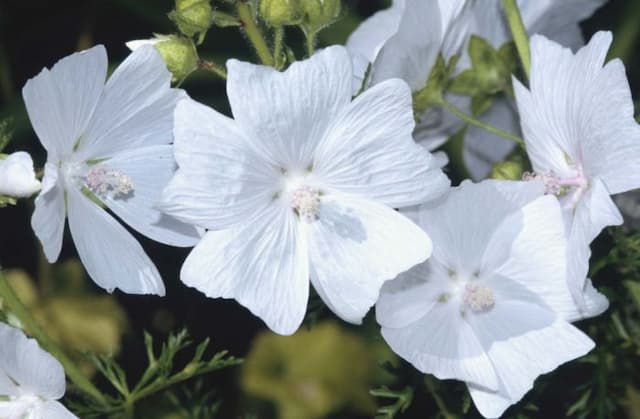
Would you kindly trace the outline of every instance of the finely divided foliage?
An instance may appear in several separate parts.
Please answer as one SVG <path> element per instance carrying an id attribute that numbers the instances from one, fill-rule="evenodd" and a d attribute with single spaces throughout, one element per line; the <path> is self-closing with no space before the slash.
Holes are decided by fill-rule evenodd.
<path id="1" fill-rule="evenodd" d="M 178 9 L 171 14 L 181 33 L 127 44 L 134 50 L 107 80 L 107 53 L 101 45 L 67 56 L 26 82 L 22 93 L 31 124 L 48 155 L 42 171 L 36 171 L 28 153 L 0 154 L 0 208 L 37 193 L 31 225 L 50 264 L 60 257 L 67 218 L 79 258 L 95 283 L 109 292 L 165 295 L 165 285 L 153 262 L 120 220 L 143 236 L 175 247 L 193 247 L 181 268 L 180 281 L 211 298 L 235 299 L 279 335 L 295 334 L 305 319 L 311 287 L 337 318 L 359 325 L 373 306 L 382 337 L 392 351 L 422 373 L 463 382 L 482 416 L 496 419 L 532 389 L 536 378 L 590 352 L 596 343 L 572 323 L 604 313 L 610 303 L 588 279 L 592 243 L 605 228 L 624 222 L 612 196 L 640 187 L 640 131 L 623 62 L 606 60 L 613 35 L 600 31 L 585 45 L 578 25 L 606 0 L 529 1 L 397 0 L 359 25 L 345 45 L 314 51 L 317 32 L 339 18 L 340 1 L 299 4 L 289 0 L 262 8 L 273 15 L 260 17 L 274 29 L 274 50 L 264 41 L 255 12 L 258 2 L 236 1 L 238 17 L 212 10 L 208 1 L 189 3 L 187 16 Z M 67 373 L 89 401 L 73 408 L 87 416 L 131 414 L 135 402 L 167 387 L 240 362 L 221 351 L 205 362 L 208 340 L 198 346 L 193 360 L 174 372 L 174 357 L 188 345 L 186 331 L 170 337 L 157 356 L 151 335 L 146 335 L 149 367 L 132 389 L 123 370 L 110 356 L 92 356 L 95 366 L 120 394 L 107 398 L 76 370 Z M 20 331 L 0 322 L 0 417 L 62 419 L 76 417 L 57 401 L 66 393 L 63 365 Z M 229 59 L 224 67 L 198 58 L 197 48 L 212 23 L 242 27 L 264 65 Z M 170 82 L 182 81 L 198 67 L 225 78 L 231 117 L 195 100 Z M 49 349 L 56 347 L 28 315 L 0 273 L 0 307 L 10 320 L 19 320 Z M 486 180 L 493 164 L 515 155 L 530 162 L 531 171 L 517 173 L 518 180 Z M 409 385 L 400 395 L 383 386 L 371 394 L 397 400 L 378 412 L 388 418 L 405 411 L 420 393 Z M 284 25 L 299 25 L 306 36 L 308 58 L 300 61 L 284 42 Z M 445 146 L 477 183 L 466 180 L 453 189 L 443 169 L 450 159 L 439 148 L 465 136 Z M 510 42 L 513 32 L 525 71 L 519 73 Z M 66 369 L 75 368 L 63 354 L 60 359 Z M 434 396 L 444 416 L 450 416 L 441 400 Z M 520 149 L 493 134 L 514 140 Z"/>

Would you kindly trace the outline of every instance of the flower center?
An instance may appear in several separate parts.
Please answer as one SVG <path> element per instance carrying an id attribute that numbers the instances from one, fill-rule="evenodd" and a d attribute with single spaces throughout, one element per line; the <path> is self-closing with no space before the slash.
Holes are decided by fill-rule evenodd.
<path id="1" fill-rule="evenodd" d="M 300 218 L 308 223 L 315 221 L 317 219 L 320 205 L 320 194 L 319 190 L 307 185 L 300 185 L 290 194 L 290 207 L 297 213 Z"/>
<path id="2" fill-rule="evenodd" d="M 116 198 L 125 198 L 131 195 L 134 190 L 134 185 L 132 179 L 125 174 L 117 170 L 112 170 L 99 165 L 90 169 L 84 177 L 84 182 L 91 192 L 103 198 L 109 197 Z"/>
<path id="3" fill-rule="evenodd" d="M 565 177 L 561 177 L 551 170 L 543 173 L 529 172 L 525 172 L 523 175 L 523 181 L 541 180 L 545 186 L 545 194 L 551 194 L 559 197 L 567 194 L 573 190 L 581 190 L 587 187 L 588 182 L 580 166 L 572 166 L 571 168 L 574 173 L 573 176 Z"/>
<path id="4" fill-rule="evenodd" d="M 488 286 L 482 284 L 472 283 L 467 283 L 464 289 L 462 299 L 463 304 L 474 312 L 481 312 L 489 309 L 493 307 L 495 303 L 493 292 Z"/>

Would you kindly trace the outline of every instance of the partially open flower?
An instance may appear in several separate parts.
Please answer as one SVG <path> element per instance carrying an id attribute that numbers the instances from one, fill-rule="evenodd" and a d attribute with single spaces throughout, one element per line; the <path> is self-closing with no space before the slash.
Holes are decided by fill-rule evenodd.
<path id="1" fill-rule="evenodd" d="M 41 187 L 41 183 L 36 178 L 32 158 L 27 152 L 16 152 L 4 158 L 0 158 L 0 195 L 3 195 L 18 198 L 23 198 L 28 197 L 39 191 Z"/>

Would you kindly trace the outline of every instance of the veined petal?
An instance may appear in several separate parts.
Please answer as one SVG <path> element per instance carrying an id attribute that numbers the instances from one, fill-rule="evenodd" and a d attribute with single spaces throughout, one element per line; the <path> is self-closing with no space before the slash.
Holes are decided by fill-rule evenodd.
<path id="1" fill-rule="evenodd" d="M 162 195 L 162 201 L 159 207 L 165 212 L 184 222 L 212 229 L 220 229 L 227 228 L 239 222 L 245 222 L 266 209 L 278 191 L 280 172 L 250 148 L 244 135 L 235 121 L 189 98 L 179 102 L 176 111 L 174 154 L 179 168 Z"/>
<path id="2" fill-rule="evenodd" d="M 422 205 L 419 212 L 419 224 L 438 245 L 434 249 L 434 256 L 437 260 L 445 262 L 454 270 L 471 274 L 470 270 L 479 269 L 482 265 L 482 257 L 495 231 L 506 217 L 543 193 L 543 186 L 534 182 L 518 182 L 489 180 L 478 184 L 463 182 L 461 186 L 453 190 L 441 201 Z"/>
<path id="3" fill-rule="evenodd" d="M 125 149 L 162 144 L 171 144 L 173 137 L 173 111 L 178 100 L 186 95 L 182 90 L 170 88 L 171 75 L 158 51 L 151 44 L 139 48 L 132 52 L 110 77 L 105 87 L 103 96 L 96 108 L 94 115 L 79 145 L 78 151 L 86 159 L 99 159 L 109 157 Z"/>
<path id="4" fill-rule="evenodd" d="M 130 179 L 133 183 L 133 191 L 130 195 L 123 197 L 108 195 L 103 198 L 108 207 L 128 224 L 144 235 L 156 241 L 171 245 L 185 247 L 194 246 L 201 238 L 203 231 L 160 212 L 156 207 L 160 200 L 163 189 L 169 182 L 176 169 L 176 165 L 173 155 L 173 147 L 169 145 L 156 145 L 158 146 L 142 147 L 117 153 L 114 157 L 95 167 L 103 166 L 111 170 L 117 170 Z"/>
<path id="5" fill-rule="evenodd" d="M 542 309 L 537 310 L 535 305 L 520 304 L 518 310 L 502 305 L 506 310 L 496 310 L 497 305 L 487 313 L 487 318 L 481 319 L 474 317 L 471 324 L 491 360 L 498 377 L 500 386 L 498 391 L 489 391 L 470 382 L 468 386 L 474 403 L 482 415 L 488 418 L 499 418 L 509 406 L 518 402 L 533 386 L 534 380 L 540 375 L 552 371 L 562 364 L 587 354 L 594 346 L 593 341 L 581 331 L 562 320 L 557 320 L 542 328 L 521 329 L 522 326 L 544 316 Z"/>
<path id="6" fill-rule="evenodd" d="M 323 137 L 330 123 L 351 102 L 352 86 L 352 70 L 350 58 L 345 48 L 340 46 L 332 46 L 318 52 L 307 60 L 295 63 L 282 73 L 271 68 L 242 62 L 232 59 L 227 62 L 228 73 L 227 91 L 234 117 L 238 124 L 247 134 L 256 150 L 275 165 L 302 170 L 312 163 L 313 152 L 317 144 Z"/>
<path id="7" fill-rule="evenodd" d="M 432 247 L 429 237 L 417 226 L 407 218 L 390 208 L 376 202 L 347 195 L 325 195 L 322 200 L 317 220 L 306 225 L 309 236 L 309 252 L 311 263 L 311 275 L 312 283 L 327 305 L 340 317 L 349 322 L 360 323 L 367 312 L 376 301 L 383 283 L 428 258 Z"/>
<path id="8" fill-rule="evenodd" d="M 271 330 L 280 334 L 289 335 L 295 332 L 302 322 L 306 311 L 309 289 L 309 265 L 305 235 L 300 232 L 298 222 L 293 214 L 274 204 L 251 223 L 243 223 L 225 230 L 207 232 L 201 242 L 195 247 L 186 260 L 181 271 L 181 280 L 187 285 L 195 288 L 212 298 L 233 298 L 263 320 Z"/>
<path id="9" fill-rule="evenodd" d="M 316 151 L 314 170 L 327 186 L 342 192 L 354 194 L 379 201 L 393 207 L 402 207 L 417 204 L 441 195 L 449 188 L 449 181 L 439 168 L 438 161 L 426 150 L 414 143 L 411 134 L 414 126 L 411 95 L 407 85 L 399 80 L 388 80 L 369 89 L 353 101 L 340 117 L 335 121 Z"/>
<path id="10" fill-rule="evenodd" d="M 394 352 L 409 362 L 421 372 L 432 374 L 440 379 L 457 379 L 475 383 L 480 386 L 489 389 L 497 390 L 499 383 L 493 366 L 480 342 L 471 328 L 461 315 L 456 304 L 440 303 L 435 306 L 423 317 L 417 321 L 405 327 L 399 328 L 382 327 L 382 335 Z"/>
<path id="11" fill-rule="evenodd" d="M 18 395 L 25 395 L 38 396 L 48 399 L 60 399 L 65 393 L 65 375 L 62 365 L 52 356 L 41 348 L 35 339 L 30 339 L 20 330 L 9 326 L 4 323 L 0 323 L 0 364 L 0 369 L 6 373 L 20 388 Z"/>
<path id="12" fill-rule="evenodd" d="M 111 292 L 117 287 L 125 293 L 136 294 L 154 294 L 163 296 L 165 292 L 164 284 L 155 266 L 132 235 L 109 214 L 76 189 L 67 189 L 67 202 L 69 217 L 69 224 L 72 236 L 81 260 L 91 278 L 101 287 Z"/>
<path id="13" fill-rule="evenodd" d="M 391 78 L 400 78 L 407 82 L 413 92 L 426 86 L 427 79 L 435 62 L 443 42 L 442 29 L 443 25 L 438 1 L 406 0 L 403 14 L 396 33 L 381 48 L 373 65 L 372 74 L 372 83 L 376 84 Z"/>
<path id="14" fill-rule="evenodd" d="M 49 70 L 45 68 L 38 75 L 27 82 L 23 89 L 23 96 L 29 117 L 38 137 L 48 153 L 52 154 L 54 159 L 59 158 L 70 152 L 86 128 L 103 91 L 107 68 L 107 57 L 105 49 L 101 44 L 88 50 L 73 54 L 60 60 Z"/>
<path id="15" fill-rule="evenodd" d="M 57 260 L 61 250 L 64 233 L 65 220 L 66 216 L 65 199 L 65 192 L 60 180 L 57 163 L 46 162 L 41 192 L 35 200 L 35 209 L 31 221 L 31 225 L 35 233 L 42 245 L 44 253 L 48 261 L 52 263 Z"/>

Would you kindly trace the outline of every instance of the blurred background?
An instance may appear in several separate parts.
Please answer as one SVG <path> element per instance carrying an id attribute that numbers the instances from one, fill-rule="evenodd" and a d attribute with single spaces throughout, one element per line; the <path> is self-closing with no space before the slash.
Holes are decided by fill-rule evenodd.
<path id="1" fill-rule="evenodd" d="M 467 407 L 464 417 L 477 417 L 461 384 L 450 382 L 439 383 L 413 372 L 389 353 L 370 314 L 362 328 L 353 328 L 336 319 L 313 296 L 306 328 L 291 339 L 268 334 L 263 323 L 234 301 L 212 300 L 181 284 L 177 274 L 188 250 L 171 248 L 154 243 L 136 234 L 162 273 L 167 287 L 167 298 L 131 296 L 116 292 L 110 297 L 85 277 L 69 236 L 65 237 L 61 262 L 53 266 L 45 262 L 30 226 L 31 203 L 21 201 L 18 205 L 0 209 L 0 265 L 7 269 L 14 287 L 52 336 L 74 353 L 85 350 L 115 354 L 133 380 L 144 370 L 146 358 L 142 336 L 145 329 L 160 340 L 172 331 L 187 327 L 196 343 L 209 336 L 215 349 L 227 349 L 234 355 L 248 358 L 244 365 L 195 380 L 174 395 L 149 400 L 138 416 L 145 418 L 181 418 L 200 417 L 190 405 L 221 403 L 217 417 L 269 419 L 371 418 L 385 400 L 372 397 L 368 390 L 385 385 L 400 390 L 411 384 L 415 387 L 414 401 L 408 411 L 396 417 L 429 418 L 444 414 L 440 403 L 449 404 L 453 410 Z M 46 157 L 28 121 L 21 95 L 22 85 L 41 70 L 74 51 L 98 44 L 106 45 L 112 69 L 129 54 L 124 44 L 128 40 L 149 38 L 152 33 L 171 33 L 176 30 L 166 14 L 174 7 L 173 0 L 0 0 L 0 120 L 12 118 L 13 140 L 5 152 L 25 150 L 33 155 L 37 166 L 42 168 Z M 611 30 L 615 34 L 612 55 L 624 59 L 636 99 L 640 85 L 640 0 L 612 0 L 583 25 L 587 38 L 597 30 Z M 551 376 L 540 379 L 536 390 L 519 407 L 508 412 L 511 417 L 563 417 L 587 392 L 579 386 L 591 381 L 592 369 L 588 362 L 566 365 Z M 213 28 L 199 49 L 201 56 L 221 63 L 230 57 L 257 61 L 238 28 Z M 387 5 L 383 0 L 348 0 L 344 18 L 320 37 L 320 45 L 343 43 L 359 21 Z M 196 73 L 182 85 L 192 97 L 228 113 L 223 82 L 210 73 Z M 595 407 L 586 417 L 640 417 L 633 400 L 640 398 L 626 380 L 612 395 L 611 409 Z M 302 38 L 293 29 L 287 36 L 292 44 L 302 43 Z M 608 235 L 599 245 L 606 254 L 611 241 Z M 388 360 L 394 368 L 380 367 L 382 360 Z M 635 372 L 637 358 L 633 357 L 629 368 Z M 580 417 L 581 405 L 570 413 Z M 610 391 L 609 384 L 603 383 L 605 393 Z M 443 394 L 438 400 L 428 393 Z M 602 275 L 616 275 L 604 269 Z"/>

